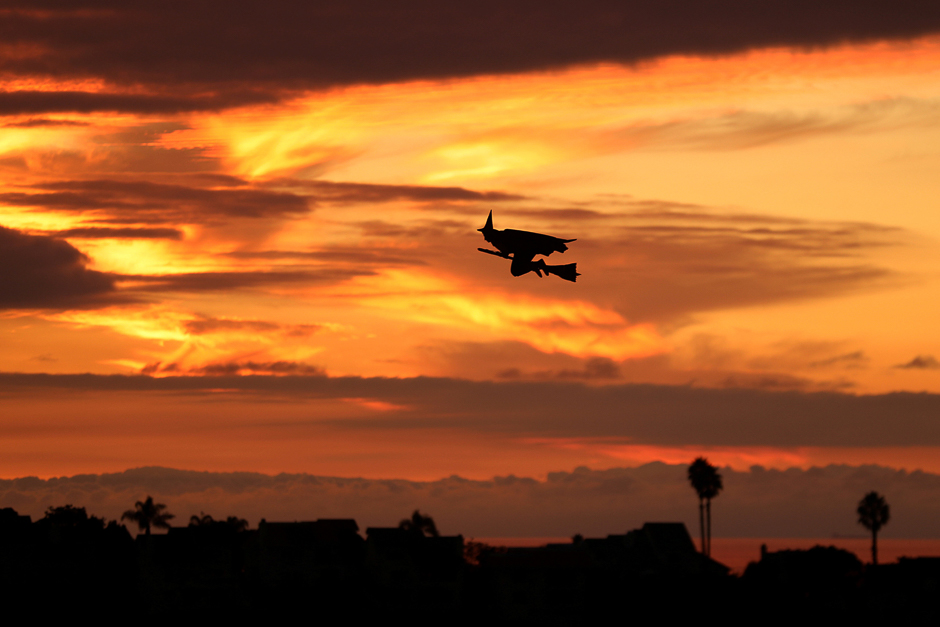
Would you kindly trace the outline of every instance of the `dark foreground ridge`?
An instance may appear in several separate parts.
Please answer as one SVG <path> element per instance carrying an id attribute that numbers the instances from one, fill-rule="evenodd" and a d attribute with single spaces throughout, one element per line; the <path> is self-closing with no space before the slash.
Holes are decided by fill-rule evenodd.
<path id="1" fill-rule="evenodd" d="M 171 527 L 167 534 L 139 534 L 135 540 L 124 525 L 87 515 L 84 508 L 53 508 L 36 523 L 9 508 L 0 510 L 0 596 L 8 607 L 32 607 L 39 615 L 72 615 L 93 603 L 97 618 L 140 616 L 143 623 L 190 618 L 265 620 L 303 616 L 305 622 L 357 618 L 429 618 L 453 623 L 596 624 L 612 614 L 626 620 L 695 620 L 705 606 L 722 617 L 782 622 L 809 616 L 834 619 L 925 619 L 938 617 L 934 595 L 940 583 L 940 558 L 902 558 L 898 563 L 865 568 L 853 554 L 833 547 L 765 553 L 738 578 L 725 566 L 697 552 L 683 523 L 650 523 L 628 533 L 531 548 L 494 547 L 453 536 L 439 536 L 430 517 L 415 516 L 398 527 L 365 529 L 365 539 L 353 519 L 323 519 L 307 522 L 265 522 L 249 531 L 242 520 L 193 516 L 189 527 Z"/>

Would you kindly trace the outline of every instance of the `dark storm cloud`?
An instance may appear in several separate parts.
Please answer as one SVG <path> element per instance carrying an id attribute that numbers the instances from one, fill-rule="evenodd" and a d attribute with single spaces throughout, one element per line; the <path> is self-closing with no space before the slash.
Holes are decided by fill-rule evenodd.
<path id="1" fill-rule="evenodd" d="M 67 238 L 71 237 L 85 239 L 164 239 L 181 240 L 183 234 L 180 230 L 171 228 L 121 228 L 99 227 L 78 227 L 53 233 L 56 237 Z"/>
<path id="2" fill-rule="evenodd" d="M 571 472 L 550 472 L 545 480 L 510 475 L 475 481 L 455 476 L 432 481 L 335 477 L 284 473 L 273 475 L 249 472 L 202 472 L 153 467 L 137 468 L 117 473 L 76 475 L 72 477 L 0 479 L 0 507 L 11 507 L 38 520 L 48 507 L 67 503 L 88 507 L 90 513 L 113 520 L 144 495 L 151 495 L 182 519 L 203 510 L 218 518 L 236 514 L 256 526 L 259 520 L 313 520 L 326 517 L 355 518 L 361 527 L 394 525 L 415 508 L 432 514 L 441 533 L 478 537 L 544 536 L 569 537 L 575 533 L 601 537 L 639 527 L 646 521 L 683 521 L 693 535 L 697 528 L 697 502 L 686 478 L 687 466 L 653 463 L 634 468 L 596 470 L 580 467 Z M 893 512 L 901 512 L 886 530 L 894 538 L 937 538 L 936 521 L 940 515 L 940 476 L 931 473 L 902 471 L 876 466 L 833 466 L 771 471 L 757 466 L 745 472 L 721 468 L 725 488 L 712 505 L 715 530 L 722 537 L 842 537 L 862 533 L 854 513 L 859 498 L 872 489 L 886 495 Z"/>
<path id="3" fill-rule="evenodd" d="M 10 75 L 43 75 L 58 78 L 99 77 L 114 85 L 135 87 L 133 94 L 6 94 L 5 110 L 31 112 L 109 110 L 168 112 L 237 105 L 311 88 L 360 83 L 379 83 L 538 70 L 595 62 L 635 62 L 672 54 L 723 54 L 766 46 L 816 47 L 853 41 L 914 37 L 940 31 L 940 4 L 918 0 L 770 0 L 758 3 L 741 0 L 677 0 L 672 2 L 597 0 L 574 3 L 547 3 L 530 0 L 483 0 L 472 3 L 413 0 L 391 3 L 378 0 L 336 0 L 312 3 L 294 0 L 226 2 L 216 0 L 163 2 L 149 6 L 113 0 L 81 0 L 58 2 L 12 1 L 0 16 L 0 38 L 7 52 L 0 57 L 0 72 Z"/>
<path id="4" fill-rule="evenodd" d="M 896 368 L 905 369 L 940 369 L 940 361 L 939 361 L 931 355 L 918 355 L 909 362 L 895 366 Z"/>
<path id="5" fill-rule="evenodd" d="M 940 446 L 940 395 L 906 393 L 860 396 L 830 392 L 780 392 L 756 389 L 714 389 L 685 386 L 621 384 L 597 387 L 573 382 L 477 382 L 454 379 L 421 377 L 408 379 L 306 376 L 232 376 L 151 378 L 147 376 L 59 375 L 0 373 L 0 392 L 6 394 L 31 393 L 41 389 L 66 391 L 87 390 L 110 392 L 213 394 L 218 388 L 246 393 L 247 397 L 270 396 L 313 402 L 317 399 L 370 399 L 401 408 L 377 417 L 368 409 L 358 418 L 344 418 L 336 427 L 400 430 L 442 428 L 532 437 L 619 438 L 628 443 L 673 446 L 834 446 L 843 447 Z"/>
<path id="6" fill-rule="evenodd" d="M 67 308 L 81 308 L 101 306 L 117 301 L 114 276 L 87 269 L 88 257 L 62 239 L 43 235 L 31 235 L 0 226 L 0 309 Z"/>
<path id="7" fill-rule="evenodd" d="M 29 192 L 12 192 L 0 194 L 0 202 L 16 206 L 39 207 L 50 210 L 80 213 L 91 211 L 105 215 L 153 221 L 177 221 L 196 223 L 219 217 L 240 218 L 263 218 L 301 215 L 309 211 L 306 199 L 290 193 L 251 189 L 206 189 L 141 181 L 124 181 L 103 179 L 87 181 L 73 180 L 39 184 L 31 187 Z"/>
<path id="8" fill-rule="evenodd" d="M 193 111 L 219 110 L 228 107 L 274 101 L 273 96 L 261 94 L 231 93 L 223 97 L 209 97 L 191 96 L 187 97 L 66 91 L 38 91 L 21 90 L 17 91 L 0 91 L 0 115 L 29 115 L 67 112 L 72 113 L 115 112 L 142 114 L 169 114 Z"/>

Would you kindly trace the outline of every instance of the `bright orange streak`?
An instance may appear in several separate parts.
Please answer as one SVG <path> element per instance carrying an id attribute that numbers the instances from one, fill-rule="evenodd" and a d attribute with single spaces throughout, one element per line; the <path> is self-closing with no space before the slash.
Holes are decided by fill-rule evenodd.
<path id="1" fill-rule="evenodd" d="M 286 106 L 255 108 L 197 119 L 193 130 L 177 132 L 164 140 L 168 146 L 220 145 L 234 171 L 253 178 L 298 171 L 321 164 L 347 171 L 338 178 L 390 182 L 434 182 L 486 178 L 595 153 L 611 140 L 602 134 L 642 122 L 667 122 L 687 118 L 692 110 L 714 114 L 743 108 L 792 106 L 794 98 L 808 108 L 853 103 L 872 97 L 871 84 L 884 76 L 913 94 L 924 91 L 925 77 L 940 74 L 940 38 L 932 37 L 909 43 L 884 42 L 809 52 L 778 48 L 720 58 L 672 57 L 631 67 L 608 64 L 541 73 L 349 88 L 313 93 Z M 417 158 L 393 165 L 388 162 L 409 153 Z"/>
<path id="2" fill-rule="evenodd" d="M 52 92 L 65 91 L 76 91 L 98 93 L 107 92 L 107 85 L 103 79 L 95 78 L 71 79 L 61 79 L 49 77 L 23 77 L 19 76 L 4 79 L 0 79 L 0 91 L 48 91 Z M 11 46 L 0 45 L 0 53 Z M 3 56 L 10 56 L 8 53 Z"/>
<path id="3" fill-rule="evenodd" d="M 154 377 L 169 374 L 176 376 L 185 375 L 191 370 L 214 363 L 261 362 L 307 362 L 323 351 L 319 336 L 312 338 L 294 325 L 229 318 L 212 319 L 222 327 L 201 333 L 198 326 L 204 319 L 166 306 L 145 307 L 114 307 L 96 310 L 40 314 L 46 319 L 71 325 L 75 330 L 103 327 L 128 337 L 152 341 L 148 349 L 139 351 L 134 356 L 105 362 L 138 372 L 150 364 L 175 365 L 175 369 L 170 373 L 153 372 Z M 318 333 L 326 333 L 339 328 L 335 325 L 317 325 Z"/>
<path id="4" fill-rule="evenodd" d="M 657 354 L 666 350 L 666 344 L 650 324 L 631 325 L 616 312 L 579 300 L 551 300 L 522 295 L 498 295 L 475 293 L 469 286 L 424 273 L 389 270 L 376 276 L 362 277 L 332 291 L 333 296 L 354 298 L 360 305 L 381 310 L 384 316 L 396 316 L 412 322 L 453 328 L 469 336 L 484 333 L 491 338 L 523 341 L 544 352 L 561 352 L 581 356 L 601 356 L 620 360 Z"/>

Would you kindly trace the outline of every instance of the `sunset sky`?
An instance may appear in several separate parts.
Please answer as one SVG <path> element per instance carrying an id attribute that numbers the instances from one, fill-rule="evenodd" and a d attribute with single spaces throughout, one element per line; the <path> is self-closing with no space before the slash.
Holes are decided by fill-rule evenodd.
<path id="1" fill-rule="evenodd" d="M 940 5 L 915 1 L 631 2 L 236 2 L 42 2 L 0 1 L 0 477 L 119 472 L 144 465 L 217 472 L 295 473 L 431 481 L 454 475 L 478 481 L 513 474 L 545 480 L 549 472 L 638 466 L 647 462 L 686 463 L 699 454 L 737 471 L 848 464 L 940 472 Z M 497 228 L 532 230 L 578 240 L 548 263 L 578 263 L 579 281 L 509 275 L 508 262 L 476 252 L 489 210 Z"/>

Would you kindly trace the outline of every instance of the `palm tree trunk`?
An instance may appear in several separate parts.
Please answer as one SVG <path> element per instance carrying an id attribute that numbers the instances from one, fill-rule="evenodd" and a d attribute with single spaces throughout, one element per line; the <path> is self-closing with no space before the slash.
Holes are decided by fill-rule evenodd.
<path id="1" fill-rule="evenodd" d="M 710 502 L 710 497 L 706 501 L 707 523 L 707 552 L 706 554 L 709 558 L 711 554 L 711 525 Z"/>
<path id="2" fill-rule="evenodd" d="M 872 545 L 871 549 L 872 555 L 872 562 L 874 566 L 878 566 L 877 553 L 877 529 L 872 529 Z"/>
<path id="3" fill-rule="evenodd" d="M 706 554 L 707 549 L 706 544 L 706 536 L 704 516 L 704 503 L 702 498 L 700 498 L 700 504 L 699 508 L 700 518 L 701 545 L 700 546 L 702 554 Z"/>

